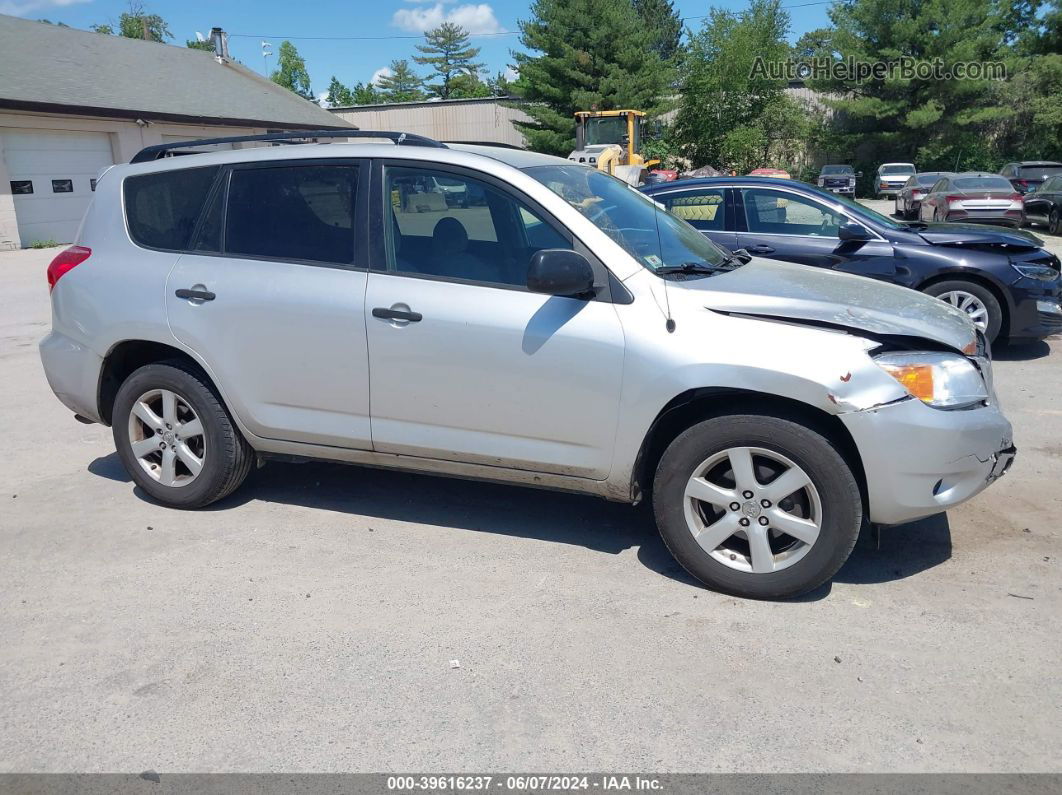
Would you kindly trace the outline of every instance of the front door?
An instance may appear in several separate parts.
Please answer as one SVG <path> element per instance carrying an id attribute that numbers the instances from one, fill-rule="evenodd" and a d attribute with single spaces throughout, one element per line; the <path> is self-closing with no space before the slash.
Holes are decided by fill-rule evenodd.
<path id="1" fill-rule="evenodd" d="M 222 174 L 192 244 L 194 251 L 180 256 L 167 281 L 168 315 L 173 334 L 205 360 L 233 409 L 253 434 L 267 438 L 366 449 L 371 448 L 367 351 L 363 307 L 367 276 L 363 268 L 362 232 L 355 210 L 362 182 L 360 165 L 350 161 L 269 162 L 237 167 Z"/>
<path id="2" fill-rule="evenodd" d="M 841 241 L 838 236 L 839 226 L 850 219 L 822 201 L 777 188 L 738 188 L 738 230 L 736 234 L 738 245 L 755 255 L 878 278 L 891 281 L 896 277 L 895 255 L 891 243 L 877 238 L 866 241 Z"/>
<path id="3" fill-rule="evenodd" d="M 377 451 L 603 479 L 610 472 L 623 368 L 624 337 L 614 305 L 606 300 L 584 300 L 531 293 L 525 287 L 528 260 L 537 249 L 573 247 L 569 233 L 529 201 L 511 193 L 507 187 L 475 172 L 380 164 L 376 201 L 384 233 L 368 283 L 366 306 L 371 380 L 372 438 Z"/>

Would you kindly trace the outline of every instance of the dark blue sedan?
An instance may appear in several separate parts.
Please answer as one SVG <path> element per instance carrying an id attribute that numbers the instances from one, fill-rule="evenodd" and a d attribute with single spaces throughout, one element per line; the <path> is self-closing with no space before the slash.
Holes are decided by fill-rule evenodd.
<path id="1" fill-rule="evenodd" d="M 720 245 L 731 250 L 744 249 L 754 255 L 854 273 L 888 281 L 925 292 L 962 308 L 991 341 L 997 337 L 1016 341 L 1032 341 L 1062 331 L 1060 259 L 1043 248 L 1041 240 L 1029 232 L 982 226 L 897 221 L 848 199 L 802 183 L 778 179 L 746 177 L 721 177 L 686 180 L 645 186 L 641 190 Z"/>

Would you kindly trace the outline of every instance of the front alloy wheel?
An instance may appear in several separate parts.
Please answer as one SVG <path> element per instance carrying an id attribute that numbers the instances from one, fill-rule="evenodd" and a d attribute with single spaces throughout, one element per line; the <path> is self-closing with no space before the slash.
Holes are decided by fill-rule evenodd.
<path id="1" fill-rule="evenodd" d="M 816 588 L 831 577 L 846 560 L 858 535 L 863 519 L 861 490 L 848 464 L 830 439 L 798 418 L 764 415 L 736 415 L 711 418 L 692 426 L 675 438 L 660 457 L 653 484 L 653 504 L 657 525 L 666 546 L 685 569 L 706 585 L 722 592 L 754 598 L 774 598 L 794 596 Z"/>
<path id="2" fill-rule="evenodd" d="M 767 573 L 794 565 L 807 554 L 819 537 L 822 507 L 818 491 L 805 471 L 786 456 L 764 448 L 742 446 L 720 451 L 701 463 L 687 481 L 685 511 L 687 526 L 697 542 L 711 557 L 728 567 L 739 571 Z M 761 483 L 760 473 L 770 480 Z"/>
<path id="3" fill-rule="evenodd" d="M 965 312 L 970 319 L 981 332 L 987 332 L 989 319 L 987 306 L 976 296 L 963 290 L 952 290 L 936 296 L 941 300 Z"/>

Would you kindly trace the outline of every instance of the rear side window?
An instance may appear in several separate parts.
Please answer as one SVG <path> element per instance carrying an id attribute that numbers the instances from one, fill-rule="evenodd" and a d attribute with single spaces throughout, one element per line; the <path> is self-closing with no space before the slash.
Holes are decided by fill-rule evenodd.
<path id="1" fill-rule="evenodd" d="M 354 204 L 357 191 L 358 168 L 351 165 L 294 165 L 233 170 L 230 178 L 224 248 L 227 255 L 341 264 L 352 264 L 354 255 Z"/>
<path id="2" fill-rule="evenodd" d="M 218 171 L 218 166 L 168 171 L 129 177 L 125 181 L 125 206 L 130 235 L 137 244 L 150 248 L 179 251 L 187 249 L 208 192 Z"/>

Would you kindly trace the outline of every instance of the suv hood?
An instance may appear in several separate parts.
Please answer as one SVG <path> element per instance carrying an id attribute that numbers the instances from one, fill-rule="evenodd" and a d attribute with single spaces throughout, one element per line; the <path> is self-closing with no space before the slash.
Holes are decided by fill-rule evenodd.
<path id="1" fill-rule="evenodd" d="M 784 262 L 755 258 L 747 264 L 731 272 L 711 277 L 680 282 L 683 288 L 689 289 L 696 301 L 712 311 L 803 321 L 867 332 L 872 335 L 895 336 L 929 339 L 961 352 L 977 341 L 975 329 L 965 313 L 939 300 L 910 289 L 863 277 Z"/>
<path id="2" fill-rule="evenodd" d="M 1028 231 L 1000 227 L 955 223 L 928 224 L 927 229 L 914 229 L 922 238 L 932 245 L 959 246 L 993 245 L 1016 249 L 1040 248 L 1044 241 Z"/>

